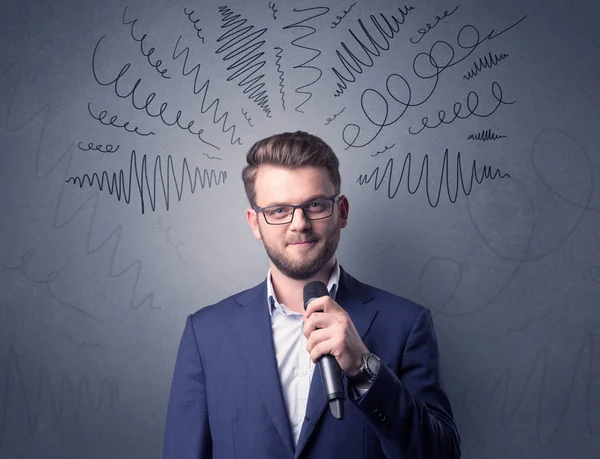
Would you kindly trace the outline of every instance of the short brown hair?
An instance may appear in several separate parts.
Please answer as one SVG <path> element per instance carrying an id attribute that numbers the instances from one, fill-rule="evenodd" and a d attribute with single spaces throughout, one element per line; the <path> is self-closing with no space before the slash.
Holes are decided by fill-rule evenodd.
<path id="1" fill-rule="evenodd" d="M 326 170 L 334 186 L 335 192 L 339 194 L 341 186 L 341 179 L 339 171 L 339 160 L 329 145 L 317 136 L 301 131 L 281 133 L 258 141 L 250 148 L 247 154 L 247 166 L 241 171 L 245 189 L 250 205 L 255 205 L 255 185 L 256 173 L 261 165 L 270 165 L 293 169 L 305 166 L 322 167 Z"/>

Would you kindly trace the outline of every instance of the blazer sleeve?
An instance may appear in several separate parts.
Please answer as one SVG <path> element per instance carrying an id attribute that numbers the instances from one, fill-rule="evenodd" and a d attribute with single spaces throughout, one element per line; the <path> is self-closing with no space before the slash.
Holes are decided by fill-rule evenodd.
<path id="1" fill-rule="evenodd" d="M 200 353 L 192 321 L 192 316 L 188 316 L 180 343 L 175 365 L 167 411 L 163 451 L 163 459 L 203 459 L 212 457 L 212 446 L 208 420 L 205 376 Z"/>
<path id="2" fill-rule="evenodd" d="M 359 398 L 352 397 L 353 390 L 349 392 L 349 397 L 367 417 L 381 443 L 382 448 L 388 458 L 409 459 L 460 459 L 460 440 L 453 418 L 449 401 L 443 390 L 439 367 L 439 352 L 430 310 L 424 308 L 416 319 L 408 338 L 399 367 L 394 370 L 382 361 L 378 375 L 368 391 Z"/>

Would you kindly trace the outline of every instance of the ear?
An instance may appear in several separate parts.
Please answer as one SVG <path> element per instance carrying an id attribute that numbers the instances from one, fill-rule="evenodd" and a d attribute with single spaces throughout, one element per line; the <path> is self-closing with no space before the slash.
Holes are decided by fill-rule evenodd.
<path id="1" fill-rule="evenodd" d="M 341 228 L 345 228 L 347 226 L 349 211 L 349 203 L 347 197 L 343 194 L 338 201 L 340 220 L 341 224 Z"/>
<path id="2" fill-rule="evenodd" d="M 255 238 L 258 240 L 262 240 L 262 236 L 260 232 L 257 212 L 251 208 L 246 209 L 246 218 Z"/>

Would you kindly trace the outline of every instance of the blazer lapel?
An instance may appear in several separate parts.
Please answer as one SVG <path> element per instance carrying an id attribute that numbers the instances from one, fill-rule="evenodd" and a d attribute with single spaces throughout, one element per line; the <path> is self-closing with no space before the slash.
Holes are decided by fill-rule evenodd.
<path id="1" fill-rule="evenodd" d="M 341 269 L 340 282 L 335 301 L 346 310 L 363 342 L 378 311 L 373 308 L 366 308 L 365 304 L 374 298 L 372 290 L 358 281 Z M 311 382 L 307 406 L 305 420 L 302 427 L 295 453 L 295 459 L 299 456 L 323 414 L 328 407 L 321 379 L 320 367 L 316 365 Z M 343 380 L 346 397 L 347 397 L 347 380 L 344 376 Z"/>
<path id="2" fill-rule="evenodd" d="M 266 281 L 244 293 L 236 300 L 241 306 L 239 311 L 231 325 L 235 336 L 238 336 L 248 364 L 257 382 L 257 386 L 260 390 L 267 410 L 276 428 L 291 456 L 294 452 L 292 436 L 289 422 L 279 378 L 272 336 L 271 323 L 267 305 Z"/>

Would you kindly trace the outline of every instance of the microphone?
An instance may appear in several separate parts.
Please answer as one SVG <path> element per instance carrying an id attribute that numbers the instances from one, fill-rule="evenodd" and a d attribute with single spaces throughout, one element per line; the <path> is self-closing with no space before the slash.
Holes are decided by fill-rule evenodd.
<path id="1" fill-rule="evenodd" d="M 320 368 L 322 382 L 331 413 L 337 419 L 344 420 L 344 407 L 343 403 L 345 399 L 341 370 L 334 356 L 329 354 L 320 357 L 317 363 Z M 306 284 L 303 289 L 304 307 L 305 311 L 310 302 L 315 299 L 324 296 L 330 296 L 325 284 L 320 281 L 313 281 Z"/>

